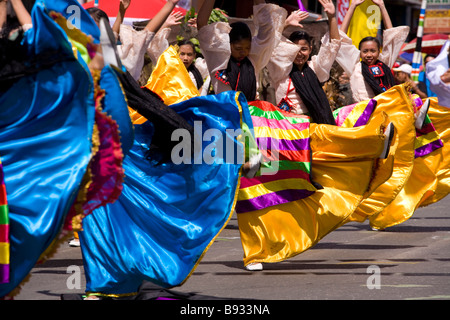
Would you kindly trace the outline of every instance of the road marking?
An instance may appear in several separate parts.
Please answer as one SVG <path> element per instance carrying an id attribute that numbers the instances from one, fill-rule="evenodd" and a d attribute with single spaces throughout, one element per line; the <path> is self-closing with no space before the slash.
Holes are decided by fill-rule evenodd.
<path id="1" fill-rule="evenodd" d="M 409 298 L 406 298 L 406 300 L 422 300 L 439 299 L 443 299 L 447 300 L 450 299 L 450 296 L 448 295 L 437 295 L 433 296 L 425 297 Z"/>
<path id="2" fill-rule="evenodd" d="M 351 261 L 341 262 L 337 264 L 416 264 L 422 262 L 422 261 L 413 262 L 411 261 L 377 261 L 365 260 L 362 260 L 358 261 Z"/>

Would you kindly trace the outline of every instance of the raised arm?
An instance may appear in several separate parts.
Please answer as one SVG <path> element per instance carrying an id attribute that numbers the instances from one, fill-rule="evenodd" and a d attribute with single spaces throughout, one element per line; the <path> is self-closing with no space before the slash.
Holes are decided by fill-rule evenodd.
<path id="1" fill-rule="evenodd" d="M 32 19 L 30 14 L 25 7 L 22 2 L 22 0 L 8 0 L 11 2 L 13 9 L 15 12 L 19 22 L 22 26 L 27 25 L 31 25 L 32 23 Z"/>
<path id="2" fill-rule="evenodd" d="M 364 2 L 366 0 L 352 0 L 349 7 L 347 12 L 341 25 L 341 26 L 340 30 L 344 33 L 347 34 L 349 26 L 355 10 L 357 6 L 358 6 Z"/>
<path id="3" fill-rule="evenodd" d="M 155 32 L 156 33 L 161 27 L 169 16 L 172 11 L 175 7 L 179 0 L 168 0 L 167 2 L 161 9 L 154 17 L 146 26 L 145 29 L 151 32 Z"/>
<path id="4" fill-rule="evenodd" d="M 303 26 L 300 22 L 306 19 L 309 15 L 310 14 L 306 11 L 297 10 L 292 12 L 291 13 L 287 18 L 286 18 L 284 26 L 285 29 L 290 26 L 299 27 L 303 28 Z"/>
<path id="5" fill-rule="evenodd" d="M 120 33 L 120 25 L 123 23 L 126 11 L 128 8 L 131 2 L 131 0 L 120 0 L 119 9 L 116 19 L 113 25 L 112 30 L 118 34 Z"/>
<path id="6" fill-rule="evenodd" d="M 394 27 L 393 26 L 388 12 L 386 8 L 383 0 L 372 0 L 374 4 L 376 4 L 380 9 L 385 29 L 389 29 Z"/>
<path id="7" fill-rule="evenodd" d="M 7 19 L 7 0 L 0 0 L 0 30 L 3 28 L 6 23 Z"/>
<path id="8" fill-rule="evenodd" d="M 327 15 L 328 19 L 329 29 L 330 39 L 340 39 L 339 29 L 338 28 L 336 16 L 336 10 L 332 0 L 319 0 L 319 1 L 323 7 L 325 12 Z"/>
<path id="9" fill-rule="evenodd" d="M 213 9 L 215 1 L 213 0 L 204 0 L 198 12 L 197 21 L 197 27 L 199 31 L 200 29 L 208 24 L 209 18 Z"/>

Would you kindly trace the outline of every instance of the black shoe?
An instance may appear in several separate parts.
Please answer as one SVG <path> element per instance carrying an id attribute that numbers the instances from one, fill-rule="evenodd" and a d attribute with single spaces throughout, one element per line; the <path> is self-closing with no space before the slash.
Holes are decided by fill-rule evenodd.
<path id="1" fill-rule="evenodd" d="M 384 132 L 385 138 L 384 144 L 384 148 L 380 156 L 378 157 L 381 159 L 385 159 L 387 158 L 389 154 L 390 148 L 394 135 L 395 128 L 392 122 L 390 122 L 386 128 Z"/>
<path id="2" fill-rule="evenodd" d="M 430 99 L 426 99 L 426 100 L 420 109 L 418 113 L 416 118 L 415 125 L 416 129 L 420 130 L 423 127 L 430 104 Z"/>

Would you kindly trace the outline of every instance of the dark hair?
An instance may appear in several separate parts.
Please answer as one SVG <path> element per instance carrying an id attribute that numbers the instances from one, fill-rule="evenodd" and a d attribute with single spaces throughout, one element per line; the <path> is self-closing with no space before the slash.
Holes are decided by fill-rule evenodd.
<path id="1" fill-rule="evenodd" d="M 230 43 L 232 43 L 240 41 L 245 39 L 251 41 L 252 37 L 251 31 L 247 24 L 243 22 L 238 21 L 231 24 L 230 23 L 231 30 L 229 34 L 230 38 Z"/>
<path id="2" fill-rule="evenodd" d="M 109 18 L 107 14 L 102 10 L 96 7 L 91 7 L 86 10 L 97 24 L 99 23 L 101 18 L 106 18 L 108 22 L 109 20 Z"/>
<path id="3" fill-rule="evenodd" d="M 380 50 L 381 46 L 381 44 L 378 38 L 370 36 L 364 38 L 360 41 L 358 49 L 360 50 L 361 48 L 362 43 L 366 42 L 373 41 L 377 44 L 378 49 Z"/>
<path id="4" fill-rule="evenodd" d="M 191 41 L 187 39 L 182 39 L 184 40 L 179 40 L 177 43 L 177 44 L 179 47 L 183 45 L 187 45 L 191 46 L 195 54 L 196 52 L 195 44 Z"/>
<path id="5" fill-rule="evenodd" d="M 305 40 L 311 47 L 311 37 L 307 32 L 303 31 L 293 31 L 289 37 L 289 40 L 295 43 L 296 42 L 301 40 Z"/>

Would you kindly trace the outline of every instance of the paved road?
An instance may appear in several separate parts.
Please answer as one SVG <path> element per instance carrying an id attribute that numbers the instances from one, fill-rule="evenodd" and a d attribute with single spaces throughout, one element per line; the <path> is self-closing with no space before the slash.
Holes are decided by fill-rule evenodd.
<path id="1" fill-rule="evenodd" d="M 404 223 L 383 232 L 370 231 L 367 223 L 353 223 L 345 225 L 326 236 L 319 244 L 302 254 L 281 263 L 266 264 L 263 272 L 249 272 L 243 269 L 242 258 L 242 250 L 235 216 L 219 236 L 193 274 L 184 285 L 174 289 L 180 292 L 193 293 L 214 297 L 274 300 L 369 300 L 403 300 L 407 299 L 426 300 L 450 300 L 450 196 L 433 205 L 417 210 L 413 217 Z M 77 268 L 83 273 L 80 249 L 64 245 L 54 258 L 32 270 L 32 276 L 15 300 L 59 300 L 61 294 L 83 293 L 85 283 L 82 275 L 79 289 L 68 287 L 67 283 L 70 276 L 67 272 L 68 268 Z M 69 281 L 72 285 L 77 283 Z"/>

